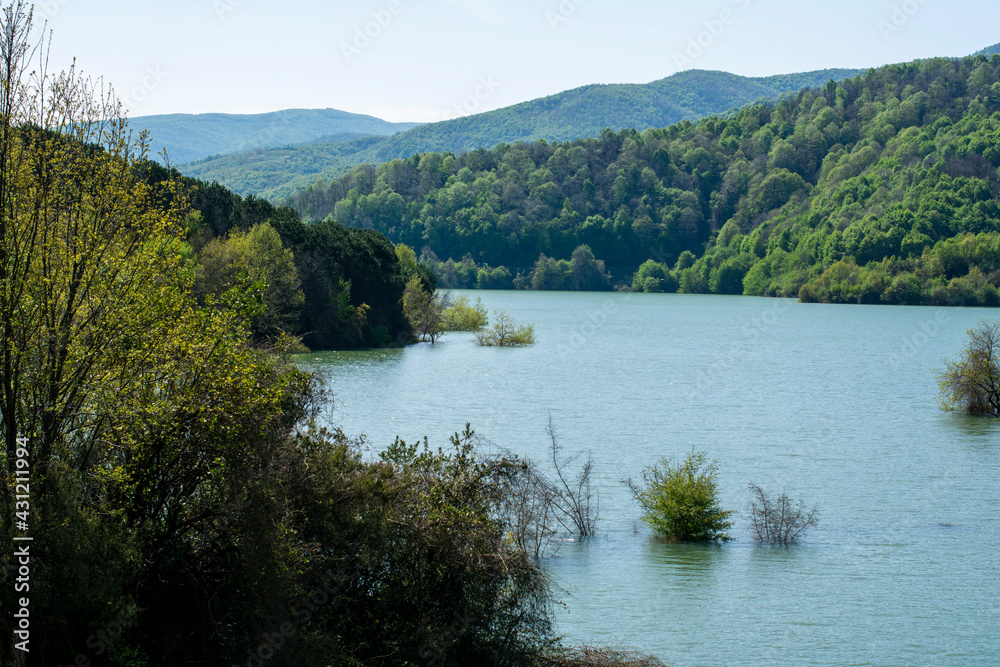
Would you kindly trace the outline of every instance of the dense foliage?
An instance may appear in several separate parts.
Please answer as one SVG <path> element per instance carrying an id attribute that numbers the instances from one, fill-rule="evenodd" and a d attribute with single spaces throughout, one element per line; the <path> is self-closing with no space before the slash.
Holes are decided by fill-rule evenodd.
<path id="1" fill-rule="evenodd" d="M 961 356 L 956 360 L 947 362 L 945 369 L 937 376 L 942 407 L 972 415 L 1000 416 L 1000 322 L 982 320 L 973 328 L 968 331 L 968 343 Z"/>
<path id="2" fill-rule="evenodd" d="M 373 166 L 363 166 L 327 185 L 318 185 L 293 196 L 294 206 L 309 218 L 334 218 L 347 226 L 376 230 L 422 251 L 446 286 L 534 286 L 538 263 L 569 261 L 577 249 L 586 245 L 619 283 L 650 290 L 788 296 L 831 302 L 997 305 L 1000 277 L 1000 209 L 996 192 L 1000 161 L 1000 58 L 935 59 L 873 70 L 863 76 L 809 90 L 781 101 L 749 107 L 732 116 L 644 131 L 603 132 L 599 138 L 560 143 L 515 144 L 461 154 L 429 153 Z"/>
<path id="3" fill-rule="evenodd" d="M 210 184 L 182 177 L 176 171 L 147 160 L 137 167 L 147 182 L 171 181 L 190 202 L 185 238 L 195 256 L 199 280 L 197 286 L 199 294 L 217 296 L 240 283 L 246 287 L 258 281 L 254 292 L 268 307 L 255 326 L 255 334 L 273 339 L 279 331 L 302 337 L 307 347 L 324 348 L 407 344 L 412 334 L 402 309 L 402 296 L 406 280 L 412 272 L 420 272 L 432 291 L 435 279 L 413 259 L 408 265 L 397 254 L 396 248 L 380 232 L 346 227 L 332 220 L 305 225 L 296 212 L 255 197 L 242 197 L 215 183 Z M 267 250 L 250 243 L 254 238 L 267 239 Z M 256 263 L 247 263 L 253 248 L 257 248 Z"/>
<path id="4" fill-rule="evenodd" d="M 422 126 L 388 138 L 369 137 L 348 142 L 316 142 L 308 145 L 215 158 L 184 166 L 184 173 L 198 178 L 216 180 L 241 193 L 254 193 L 271 199 L 285 197 L 316 182 L 317 178 L 330 180 L 361 163 L 378 163 L 432 151 L 467 151 L 522 141 L 566 141 L 600 134 L 603 129 L 652 128 L 726 112 L 761 99 L 769 99 L 810 86 L 822 85 L 832 78 L 839 80 L 857 74 L 858 70 L 829 70 L 752 79 L 722 72 L 690 70 L 647 84 L 591 85 L 493 111 Z M 478 92 L 485 96 L 502 83 L 486 79 Z"/>
<path id="5" fill-rule="evenodd" d="M 693 451 L 681 461 L 675 462 L 665 458 L 657 464 L 643 470 L 642 482 L 625 481 L 644 510 L 643 520 L 658 534 L 674 542 L 685 541 L 701 542 L 708 541 L 728 541 L 730 537 L 726 531 L 733 526 L 729 518 L 735 512 L 721 509 L 718 503 L 717 477 L 718 463 L 708 459 L 706 453 Z"/>

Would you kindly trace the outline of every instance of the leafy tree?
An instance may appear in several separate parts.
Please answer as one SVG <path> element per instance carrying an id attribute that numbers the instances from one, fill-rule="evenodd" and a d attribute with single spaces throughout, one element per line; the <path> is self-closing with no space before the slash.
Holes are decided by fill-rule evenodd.
<path id="1" fill-rule="evenodd" d="M 589 246 L 581 245 L 573 251 L 569 266 L 569 277 L 570 285 L 574 290 L 595 291 L 611 288 L 610 276 L 605 269 L 604 262 L 596 259 Z"/>
<path id="2" fill-rule="evenodd" d="M 658 464 L 643 470 L 641 485 L 630 479 L 625 481 L 644 510 L 643 520 L 658 534 L 672 541 L 727 541 L 731 538 L 725 531 L 733 526 L 729 518 L 734 512 L 723 510 L 718 505 L 716 477 L 719 463 L 708 459 L 706 453 L 693 451 L 681 462 L 675 463 L 668 459 L 662 459 Z"/>
<path id="3" fill-rule="evenodd" d="M 433 344 L 447 330 L 446 321 L 446 313 L 450 304 L 449 294 L 429 293 L 424 289 L 424 285 L 419 276 L 413 276 L 407 284 L 403 297 L 404 311 L 414 331 L 420 336 L 421 340 L 428 341 Z"/>
<path id="4" fill-rule="evenodd" d="M 518 325 L 511 316 L 501 310 L 496 310 L 493 315 L 493 327 L 477 332 L 475 338 L 477 343 L 481 346 L 497 347 L 520 346 L 532 345 L 535 341 L 533 325 Z"/>
<path id="5" fill-rule="evenodd" d="M 633 279 L 632 288 L 634 292 L 660 293 L 669 292 L 676 292 L 678 287 L 677 280 L 666 265 L 659 263 L 654 260 L 648 260 L 640 266 Z"/>
<path id="6" fill-rule="evenodd" d="M 396 253 L 399 260 L 400 268 L 403 277 L 408 283 L 411 278 L 415 276 L 419 277 L 423 285 L 424 290 L 429 293 L 433 293 L 437 286 L 437 281 L 435 276 L 425 264 L 417 260 L 415 252 L 411 247 L 399 243 L 396 247 Z"/>
<path id="7" fill-rule="evenodd" d="M 217 297 L 227 290 L 237 286 L 243 280 L 257 289 L 263 306 L 261 313 L 253 319 L 252 326 L 257 337 L 274 338 L 285 332 L 297 332 L 302 309 L 305 299 L 292 252 L 283 246 L 279 235 L 268 223 L 254 225 L 248 232 L 234 231 L 227 240 L 214 239 L 203 248 L 199 255 L 201 274 L 196 291 L 202 295 L 212 294 Z"/>
<path id="8" fill-rule="evenodd" d="M 976 326 L 968 331 L 968 343 L 961 357 L 955 361 L 949 361 L 938 377 L 938 383 L 942 405 L 945 409 L 961 411 L 970 415 L 985 415 L 1000 416 L 1000 322 L 981 320 Z"/>
<path id="9" fill-rule="evenodd" d="M 468 297 L 462 296 L 452 300 L 451 305 L 443 312 L 443 325 L 445 331 L 478 331 L 487 326 L 489 322 L 487 310 L 480 298 L 473 305 Z"/>

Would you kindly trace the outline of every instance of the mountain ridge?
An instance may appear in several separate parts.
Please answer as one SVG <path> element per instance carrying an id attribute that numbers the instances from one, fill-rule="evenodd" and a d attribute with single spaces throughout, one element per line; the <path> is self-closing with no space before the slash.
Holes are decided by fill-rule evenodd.
<path id="1" fill-rule="evenodd" d="M 324 109 L 287 109 L 261 114 L 237 114 L 215 113 L 193 114 L 166 114 L 134 117 L 131 121 L 132 127 L 150 132 L 152 152 L 156 153 L 165 146 L 172 162 L 184 164 L 212 157 L 252 151 L 257 149 L 306 144 L 327 137 L 349 135 L 356 137 L 375 135 L 384 136 L 411 129 L 419 123 L 393 123 L 371 116 L 328 108 Z"/>
<path id="2" fill-rule="evenodd" d="M 241 194 L 257 194 L 276 201 L 312 184 L 318 179 L 328 180 L 359 164 L 382 162 L 430 151 L 460 152 L 522 141 L 565 141 L 598 134 L 606 128 L 617 130 L 632 128 L 643 130 L 728 112 L 762 99 L 775 99 L 783 94 L 855 76 L 864 70 L 829 69 L 764 77 L 745 77 L 725 72 L 691 69 L 645 84 L 591 84 L 484 113 L 422 125 L 396 135 L 375 139 L 367 137 L 344 143 L 304 144 L 291 150 L 225 156 L 179 167 L 187 175 L 204 180 L 217 180 Z"/>

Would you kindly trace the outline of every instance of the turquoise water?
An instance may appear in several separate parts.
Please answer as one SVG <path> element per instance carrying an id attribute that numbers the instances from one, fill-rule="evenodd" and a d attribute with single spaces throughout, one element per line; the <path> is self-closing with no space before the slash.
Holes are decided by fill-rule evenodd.
<path id="1" fill-rule="evenodd" d="M 536 327 L 537 345 L 521 349 L 479 348 L 468 334 L 449 334 L 438 343 L 399 350 L 309 354 L 299 361 L 327 376 L 335 397 L 331 420 L 352 435 L 365 434 L 376 449 L 398 436 L 441 443 L 467 423 L 499 447 L 542 461 L 546 455 L 546 422 L 551 414 L 566 454 L 591 452 L 601 505 L 599 535 L 582 542 L 566 541 L 545 564 L 565 606 L 557 610 L 557 630 L 569 641 L 636 647 L 675 665 L 943 665 L 1000 664 L 1000 521 L 1000 423 L 942 412 L 936 402 L 935 372 L 964 346 L 965 331 L 990 310 L 800 304 L 793 301 L 719 296 L 485 292 L 469 294 Z M 719 460 L 722 505 L 743 511 L 749 480 L 820 506 L 820 524 L 792 549 L 754 545 L 744 513 L 736 518 L 732 542 L 722 546 L 668 545 L 651 538 L 620 479 L 635 476 L 662 456 L 681 457 L 694 447 Z"/>

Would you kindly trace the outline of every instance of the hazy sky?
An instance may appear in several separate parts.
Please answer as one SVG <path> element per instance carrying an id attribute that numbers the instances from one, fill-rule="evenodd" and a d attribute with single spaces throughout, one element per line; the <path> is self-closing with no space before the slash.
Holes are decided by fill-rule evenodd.
<path id="1" fill-rule="evenodd" d="M 53 32 L 52 64 L 63 68 L 76 56 L 79 67 L 112 83 L 134 116 L 165 113 L 255 113 L 290 108 L 336 108 L 397 121 L 431 121 L 504 106 L 591 83 L 649 82 L 686 69 L 714 69 L 755 76 L 837 67 L 861 68 L 934 56 L 961 56 L 1000 41 L 1000 3 L 970 0 L 827 0 L 821 3 L 785 0 L 720 0 L 705 2 L 670 0 L 282 0 L 177 0 L 150 2 L 139 0 L 38 0 L 35 19 L 47 19 Z"/>

